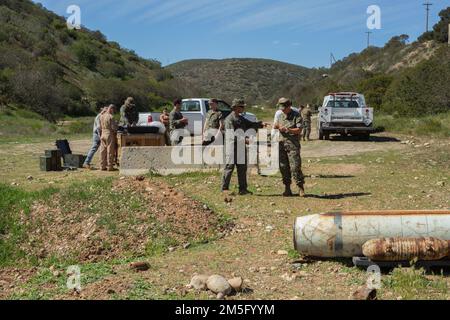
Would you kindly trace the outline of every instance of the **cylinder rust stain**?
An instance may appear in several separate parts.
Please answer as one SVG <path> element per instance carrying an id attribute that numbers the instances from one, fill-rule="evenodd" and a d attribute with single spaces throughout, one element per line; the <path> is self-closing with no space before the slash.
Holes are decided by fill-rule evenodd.
<path id="1" fill-rule="evenodd" d="M 365 243 L 362 248 L 364 255 L 374 261 L 410 261 L 415 259 L 428 261 L 435 260 L 440 260 L 449 257 L 449 241 L 429 237 L 426 238 L 385 238 L 370 240 Z"/>

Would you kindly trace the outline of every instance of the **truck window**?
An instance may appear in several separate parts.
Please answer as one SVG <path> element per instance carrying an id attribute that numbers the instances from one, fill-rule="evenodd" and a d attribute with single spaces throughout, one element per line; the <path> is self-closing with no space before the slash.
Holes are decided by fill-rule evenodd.
<path id="1" fill-rule="evenodd" d="M 218 103 L 219 109 L 221 112 L 231 112 L 231 106 L 227 104 L 227 103 L 223 101 L 219 101 Z"/>
<path id="2" fill-rule="evenodd" d="M 337 101 L 332 100 L 328 102 L 327 107 L 330 108 L 359 108 L 358 102 L 357 101 L 341 100 L 335 100 Z"/>
<path id="3" fill-rule="evenodd" d="M 182 103 L 181 112 L 201 112 L 201 106 L 199 101 L 185 101 Z"/>

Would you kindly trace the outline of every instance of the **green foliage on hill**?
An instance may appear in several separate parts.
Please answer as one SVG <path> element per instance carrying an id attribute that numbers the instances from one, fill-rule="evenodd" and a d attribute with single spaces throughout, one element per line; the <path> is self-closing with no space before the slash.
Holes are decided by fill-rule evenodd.
<path id="1" fill-rule="evenodd" d="M 110 103 L 121 105 L 126 97 L 131 96 L 135 97 L 141 110 L 150 110 L 166 103 L 176 97 L 190 94 L 195 90 L 179 81 L 175 81 L 170 73 L 162 68 L 158 61 L 140 58 L 135 52 L 122 48 L 116 42 L 108 42 L 101 32 L 84 29 L 80 30 L 69 30 L 64 19 L 48 11 L 40 5 L 27 0 L 0 0 L 0 105 L 16 104 L 38 113 L 52 122 L 65 115 L 76 116 L 90 115 L 100 107 Z"/>
<path id="2" fill-rule="evenodd" d="M 382 110 L 388 113 L 412 116 L 432 115 L 450 110 L 450 49 L 443 47 L 432 59 L 422 62 L 414 68 L 406 70 L 395 79 L 387 91 L 382 107 Z"/>
<path id="3" fill-rule="evenodd" d="M 433 27 L 433 31 L 430 31 L 423 34 L 419 39 L 420 42 L 434 40 L 438 42 L 444 43 L 448 43 L 450 18 L 450 7 L 445 8 L 447 9 L 442 10 L 439 14 L 440 18 L 441 18 L 439 22 Z"/>
<path id="4" fill-rule="evenodd" d="M 305 68 L 303 67 L 271 60 L 261 59 L 226 59 L 224 60 L 190 60 L 184 61 L 168 66 L 168 69 L 176 76 L 194 85 L 203 89 L 208 96 L 217 97 L 230 101 L 234 98 L 239 97 L 244 97 L 249 103 L 256 104 L 260 103 L 271 104 L 284 93 L 288 92 L 291 87 L 298 83 L 306 82 L 318 75 L 318 70 Z"/>

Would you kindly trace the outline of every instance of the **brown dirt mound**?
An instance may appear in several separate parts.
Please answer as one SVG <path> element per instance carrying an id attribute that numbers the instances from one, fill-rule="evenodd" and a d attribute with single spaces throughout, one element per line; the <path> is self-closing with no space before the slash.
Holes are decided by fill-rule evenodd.
<path id="1" fill-rule="evenodd" d="M 21 248 L 28 254 L 39 258 L 54 257 L 93 262 L 121 257 L 146 255 L 156 247 L 160 251 L 165 251 L 170 246 L 182 245 L 188 242 L 202 241 L 215 236 L 217 232 L 223 231 L 219 225 L 218 216 L 203 204 L 190 198 L 166 184 L 161 182 L 154 182 L 147 179 L 140 181 L 130 178 L 114 181 L 108 198 L 100 193 L 98 198 L 65 203 L 62 194 L 57 195 L 48 203 L 35 203 L 29 216 L 23 215 L 22 222 L 27 226 L 28 238 Z M 135 201 L 125 204 L 120 200 L 126 198 Z M 93 211 L 94 206 L 101 208 Z"/>

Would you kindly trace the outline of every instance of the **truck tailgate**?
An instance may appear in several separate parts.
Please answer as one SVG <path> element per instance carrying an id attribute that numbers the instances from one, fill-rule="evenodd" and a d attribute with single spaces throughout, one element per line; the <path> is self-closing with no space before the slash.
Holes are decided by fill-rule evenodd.
<path id="1" fill-rule="evenodd" d="M 367 108 L 331 108 L 330 122 L 334 122 L 357 123 L 361 123 L 368 119 L 373 120 L 373 109 Z"/>

